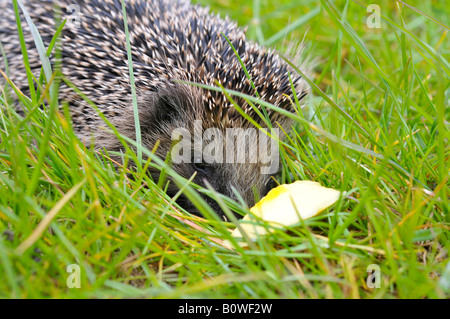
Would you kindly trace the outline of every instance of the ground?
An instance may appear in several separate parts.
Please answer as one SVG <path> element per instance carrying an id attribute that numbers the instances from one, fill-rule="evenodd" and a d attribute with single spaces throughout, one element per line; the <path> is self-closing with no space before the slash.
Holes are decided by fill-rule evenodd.
<path id="1" fill-rule="evenodd" d="M 289 44 L 305 40 L 304 54 L 313 58 L 316 65 L 310 79 L 312 92 L 296 115 L 295 128 L 282 147 L 283 168 L 277 179 L 280 184 L 300 180 L 312 180 L 341 191 L 346 195 L 322 214 L 291 227 L 260 238 L 248 248 L 227 249 L 221 244 L 235 227 L 234 223 L 192 216 L 176 207 L 164 192 L 164 185 L 145 176 L 145 163 L 135 171 L 115 170 L 107 154 L 83 147 L 72 132 L 67 110 L 56 113 L 57 85 L 47 93 L 38 92 L 29 97 L 20 96 L 20 102 L 30 110 L 24 116 L 16 115 L 6 95 L 16 94 L 8 87 L 0 93 L 0 298 L 92 298 L 115 297 L 177 298 L 181 297 L 226 298 L 446 298 L 450 292 L 448 181 L 449 163 L 448 130 L 450 87 L 449 6 L 443 1 L 375 1 L 365 4 L 358 1 L 299 0 L 200 1 L 222 16 L 228 15 L 242 26 L 248 25 L 248 38 L 283 52 Z M 38 107 L 44 103 L 45 113 Z M 246 207 L 237 210 L 245 214 Z"/>

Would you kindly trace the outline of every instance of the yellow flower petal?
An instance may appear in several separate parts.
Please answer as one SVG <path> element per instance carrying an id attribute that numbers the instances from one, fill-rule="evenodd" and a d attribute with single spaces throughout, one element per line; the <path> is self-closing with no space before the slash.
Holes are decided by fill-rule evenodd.
<path id="1" fill-rule="evenodd" d="M 319 183 L 311 181 L 297 181 L 293 183 L 281 185 L 273 189 L 253 207 L 250 210 L 254 216 L 258 217 L 274 226 L 290 226 L 297 223 L 302 219 L 310 218 L 318 214 L 333 204 L 339 199 L 340 195 L 339 191 L 321 186 Z M 261 226 L 257 226 L 247 223 L 241 223 L 241 227 L 253 240 L 258 235 L 262 235 L 267 233 L 267 229 Z M 243 236 L 237 227 L 231 235 L 238 238 Z M 242 221 L 251 221 L 256 219 L 251 215 L 246 215 Z"/>

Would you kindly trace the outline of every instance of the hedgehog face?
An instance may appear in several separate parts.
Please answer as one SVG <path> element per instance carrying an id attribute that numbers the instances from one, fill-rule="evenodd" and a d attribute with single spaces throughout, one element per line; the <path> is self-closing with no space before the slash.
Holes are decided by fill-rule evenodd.
<path id="1" fill-rule="evenodd" d="M 201 131 L 202 137 L 192 136 L 188 130 L 182 140 L 177 141 L 171 150 L 172 168 L 186 178 L 194 175 L 193 182 L 205 188 L 211 187 L 217 192 L 237 201 L 240 197 L 250 207 L 255 204 L 255 198 L 264 196 L 270 188 L 269 182 L 271 174 L 275 173 L 278 165 L 278 149 L 271 149 L 272 156 L 261 158 L 260 154 L 267 150 L 260 152 L 259 147 L 261 139 L 266 143 L 269 138 L 265 136 L 257 136 L 256 130 L 231 128 L 225 129 L 209 128 Z M 224 216 L 218 204 L 213 200 L 205 195 L 204 199 L 220 216 Z M 179 203 L 191 212 L 197 211 L 184 197 Z M 275 165 L 270 166 L 270 162 L 263 159 L 272 159 L 276 156 Z M 212 129 L 215 135 L 213 139 L 207 139 L 213 134 L 208 134 Z"/>
<path id="2" fill-rule="evenodd" d="M 188 171 L 190 175 L 195 174 L 193 182 L 203 187 L 211 186 L 217 192 L 239 202 L 238 195 L 243 199 L 245 203 L 250 207 L 255 204 L 255 193 L 260 197 L 265 196 L 271 187 L 270 182 L 269 175 L 257 174 L 250 180 L 248 179 L 248 173 L 257 172 L 259 168 L 255 167 L 249 168 L 249 164 L 240 164 L 218 163 L 213 164 L 197 163 L 182 165 L 178 164 L 174 167 L 182 175 Z M 216 201 L 206 195 L 202 195 L 203 199 L 208 203 L 219 216 L 226 220 L 225 216 Z M 185 197 L 181 197 L 178 203 L 187 210 L 192 213 L 198 213 L 198 211 Z M 243 172 L 247 174 L 239 174 Z M 174 189 L 173 192 L 178 191 Z"/>
<path id="3" fill-rule="evenodd" d="M 143 143 L 150 150 L 158 140 L 160 144 L 156 154 L 165 159 L 170 152 L 172 167 L 178 174 L 188 179 L 194 175 L 193 182 L 206 188 L 210 186 L 216 191 L 233 199 L 238 200 L 237 192 L 249 207 L 255 203 L 255 196 L 260 197 L 267 193 L 269 177 L 277 171 L 279 156 L 276 141 L 269 138 L 265 132 L 259 131 L 253 127 L 217 127 L 206 118 L 211 114 L 205 110 L 202 91 L 193 87 L 182 85 L 172 85 L 155 92 L 141 94 L 139 109 Z M 196 213 L 195 207 L 184 198 L 180 198 L 179 203 L 188 211 Z M 118 127 L 130 127 L 134 131 L 132 112 L 128 112 L 126 118 L 129 124 L 119 123 Z M 223 216 L 217 203 L 207 196 L 203 196 L 209 205 L 219 214 Z M 174 187 L 169 189 L 169 195 L 174 195 L 179 190 Z M 150 172 L 157 179 L 160 172 Z M 129 130 L 128 136 L 134 133 Z"/>
<path id="4" fill-rule="evenodd" d="M 194 87 L 183 85 L 171 85 L 154 92 L 139 92 L 138 104 L 143 145 L 148 149 L 153 149 L 155 144 L 159 142 L 156 154 L 163 159 L 170 155 L 172 168 L 179 174 L 187 179 L 193 177 L 193 182 L 205 188 L 210 185 L 215 191 L 237 201 L 239 195 L 249 207 L 254 206 L 255 198 L 264 196 L 269 190 L 270 176 L 277 172 L 279 156 L 276 141 L 270 138 L 263 132 L 253 127 L 217 127 L 210 121 L 205 120 L 210 113 L 205 110 L 202 91 Z M 134 116 L 130 106 L 129 110 L 111 120 L 122 134 L 135 140 Z M 115 137 L 101 133 L 96 138 L 97 145 L 109 150 L 121 150 L 122 146 Z M 197 213 L 196 209 L 186 198 L 180 197 L 179 204 L 191 213 Z M 206 201 L 220 216 L 224 216 L 216 201 L 204 195 Z M 174 183 L 170 183 L 167 193 L 171 196 L 175 195 L 179 190 Z M 156 170 L 149 171 L 155 181 L 159 179 L 160 172 Z"/>

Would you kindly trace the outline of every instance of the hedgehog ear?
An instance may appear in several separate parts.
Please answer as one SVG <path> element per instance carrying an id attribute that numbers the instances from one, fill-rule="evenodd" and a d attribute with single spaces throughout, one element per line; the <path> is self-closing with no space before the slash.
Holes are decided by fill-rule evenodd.
<path id="1" fill-rule="evenodd" d="M 144 95 L 140 104 L 140 119 L 141 125 L 147 125 L 150 127 L 158 126 L 162 128 L 164 124 L 170 123 L 182 119 L 182 115 L 185 108 L 179 95 L 169 89 L 166 89 L 155 92 L 151 92 Z"/>
<path id="2" fill-rule="evenodd" d="M 182 108 L 182 106 L 178 104 L 174 97 L 168 94 L 158 94 L 154 100 L 153 111 L 154 123 L 169 123 L 175 120 L 180 118 L 180 111 Z"/>

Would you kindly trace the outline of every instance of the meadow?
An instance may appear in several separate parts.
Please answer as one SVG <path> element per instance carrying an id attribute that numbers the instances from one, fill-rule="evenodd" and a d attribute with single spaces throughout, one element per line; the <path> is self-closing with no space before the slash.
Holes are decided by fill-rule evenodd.
<path id="1" fill-rule="evenodd" d="M 304 56 L 313 59 L 315 66 L 308 80 L 312 89 L 302 106 L 296 100 L 295 126 L 280 148 L 282 167 L 275 180 L 280 184 L 309 179 L 344 193 L 338 202 L 319 215 L 283 230 L 279 229 L 242 247 L 229 234 L 236 226 L 236 220 L 225 222 L 217 218 L 189 183 L 173 173 L 163 160 L 153 156 L 150 150 L 136 148 L 152 160 L 140 161 L 131 140 L 122 157 L 135 160 L 142 164 L 132 171 L 125 165 L 116 170 L 107 151 L 97 151 L 82 144 L 73 133 L 68 107 L 58 108 L 58 82 L 65 81 L 56 68 L 52 69 L 54 85 L 47 85 L 44 74 L 27 75 L 39 84 L 29 97 L 15 92 L 9 84 L 0 90 L 0 297 L 5 298 L 448 298 L 450 294 L 449 146 L 450 58 L 449 24 L 450 8 L 443 0 L 377 1 L 283 0 L 279 1 L 257 0 L 199 0 L 214 12 L 237 21 L 240 26 L 248 26 L 247 38 L 284 53 L 291 43 L 305 42 Z M 145 173 L 149 165 L 159 167 L 174 180 L 207 218 L 198 217 L 183 210 L 165 192 L 167 180 L 153 180 Z M 249 209 L 241 203 L 233 203 L 209 190 L 202 190 L 217 199 L 224 210 L 245 214 Z M 11 95 L 16 95 L 26 112 L 18 115 L 12 104 Z M 377 274 L 377 286 L 367 280 L 373 268 Z M 225 239 L 232 243 L 232 250 L 223 246 Z M 8 71 L 3 69 L 0 76 L 8 77 Z"/>

